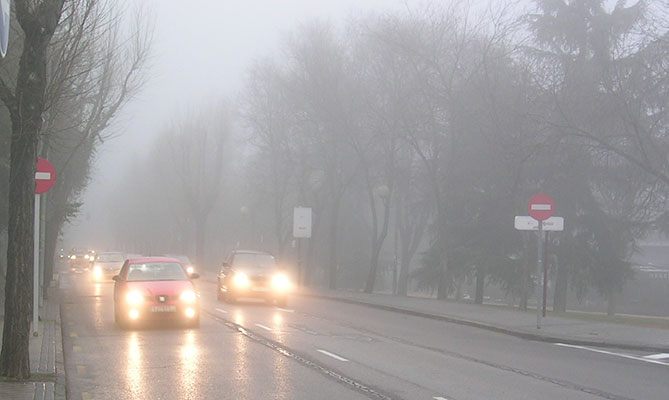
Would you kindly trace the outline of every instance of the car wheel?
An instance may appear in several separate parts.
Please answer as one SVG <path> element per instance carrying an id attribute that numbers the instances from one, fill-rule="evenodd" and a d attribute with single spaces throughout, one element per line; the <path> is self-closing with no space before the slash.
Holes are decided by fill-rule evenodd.
<path id="1" fill-rule="evenodd" d="M 117 325 L 122 329 L 127 329 L 128 324 L 124 317 L 120 314 L 120 311 L 116 305 L 115 304 L 114 311 L 114 320 Z"/>
<path id="2" fill-rule="evenodd" d="M 282 297 L 275 299 L 275 303 L 277 307 L 286 308 L 287 306 L 287 297 L 283 296 L 285 297 Z"/>

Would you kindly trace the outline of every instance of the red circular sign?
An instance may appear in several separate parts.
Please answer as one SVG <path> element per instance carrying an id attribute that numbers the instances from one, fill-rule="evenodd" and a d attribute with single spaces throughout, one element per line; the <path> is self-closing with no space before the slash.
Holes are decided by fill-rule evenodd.
<path id="1" fill-rule="evenodd" d="M 533 218 L 538 221 L 543 221 L 549 218 L 553 215 L 554 211 L 554 203 L 551 197 L 545 194 L 535 194 L 530 200 L 528 204 L 528 209 L 529 215 Z"/>
<path id="2" fill-rule="evenodd" d="M 41 158 L 38 158 L 37 166 L 35 175 L 36 187 L 35 193 L 38 194 L 44 193 L 51 189 L 55 182 L 56 177 L 56 173 L 55 169 L 51 163 L 45 159 Z"/>

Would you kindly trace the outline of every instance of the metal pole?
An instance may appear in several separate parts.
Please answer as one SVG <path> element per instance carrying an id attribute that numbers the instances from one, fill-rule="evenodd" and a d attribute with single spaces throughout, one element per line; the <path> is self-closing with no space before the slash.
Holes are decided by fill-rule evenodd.
<path id="1" fill-rule="evenodd" d="M 298 276 L 298 286 L 304 286 L 303 277 L 302 257 L 301 244 L 301 240 L 300 238 L 296 238 L 297 242 L 297 254 Z"/>
<path id="2" fill-rule="evenodd" d="M 547 260 L 548 246 L 549 241 L 548 240 L 549 232 L 546 232 L 545 234 L 543 254 L 543 292 L 542 311 L 542 315 L 545 319 L 546 315 L 547 292 L 548 274 L 548 264 Z"/>
<path id="3" fill-rule="evenodd" d="M 39 241 L 40 244 L 39 249 L 39 286 L 40 290 L 39 297 L 39 303 L 40 307 L 43 306 L 43 300 L 45 296 L 46 286 L 44 270 L 45 272 L 45 255 L 46 233 L 46 196 L 40 195 L 40 217 L 39 234 L 40 232 Z"/>
<path id="4" fill-rule="evenodd" d="M 38 326 L 39 314 L 39 250 L 40 242 L 39 237 L 40 229 L 40 201 L 41 195 L 36 193 L 35 197 L 34 214 L 34 240 L 33 283 L 33 336 L 38 336 L 39 324 Z"/>
<path id="5" fill-rule="evenodd" d="M 542 308 L 541 305 L 542 301 L 541 286 L 541 280 L 540 280 L 543 269 L 542 267 L 543 255 L 543 221 L 538 221 L 538 249 L 537 272 L 536 297 L 537 306 L 536 304 L 537 329 L 541 329 L 541 312 Z"/>

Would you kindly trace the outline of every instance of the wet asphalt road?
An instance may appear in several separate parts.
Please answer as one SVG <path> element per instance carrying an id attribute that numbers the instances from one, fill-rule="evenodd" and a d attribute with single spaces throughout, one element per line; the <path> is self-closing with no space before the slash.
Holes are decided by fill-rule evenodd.
<path id="1" fill-rule="evenodd" d="M 196 280 L 202 301 L 201 328 L 195 329 L 164 325 L 123 331 L 113 322 L 112 283 L 92 283 L 86 274 L 62 273 L 60 277 L 62 322 L 68 399 L 431 399 L 435 400 L 496 399 L 669 399 L 669 363 L 644 362 L 641 354 L 612 350 L 609 354 L 524 340 L 478 329 L 347 304 L 310 298 L 293 297 L 285 310 L 254 301 L 229 304 L 216 301 L 215 284 L 206 279 Z"/>

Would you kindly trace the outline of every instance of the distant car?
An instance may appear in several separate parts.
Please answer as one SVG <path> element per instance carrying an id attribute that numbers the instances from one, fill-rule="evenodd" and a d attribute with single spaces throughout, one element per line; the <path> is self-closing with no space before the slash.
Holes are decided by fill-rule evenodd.
<path id="1" fill-rule="evenodd" d="M 93 260 L 92 279 L 98 282 L 105 280 L 109 280 L 120 272 L 121 269 L 125 260 L 123 253 L 117 252 L 103 252 L 96 255 Z"/>
<path id="2" fill-rule="evenodd" d="M 217 298 L 227 302 L 232 302 L 239 298 L 261 298 L 269 302 L 273 302 L 278 306 L 283 307 L 287 305 L 288 296 L 293 287 L 292 283 L 287 273 L 278 266 L 275 257 L 265 252 L 242 250 L 234 250 L 226 262 L 224 262 L 218 275 Z"/>
<path id="3" fill-rule="evenodd" d="M 186 268 L 186 271 L 190 274 L 191 274 L 198 271 L 197 270 L 194 265 L 187 256 L 183 255 L 175 255 L 169 254 L 165 257 L 170 257 L 178 259 Z"/>
<path id="4" fill-rule="evenodd" d="M 164 257 L 146 257 L 135 259 L 129 259 L 125 261 L 119 274 L 112 277 L 115 282 L 113 298 L 115 322 L 122 328 L 127 328 L 143 321 L 172 320 L 185 322 L 192 327 L 198 327 L 200 319 L 200 303 L 198 294 L 192 280 L 199 277 L 198 273 L 187 274 L 186 269 L 177 259 Z"/>
<path id="5" fill-rule="evenodd" d="M 87 250 L 78 248 L 73 248 L 70 252 L 68 256 L 68 263 L 71 271 L 76 272 L 84 272 L 90 269 L 90 256 Z"/>

